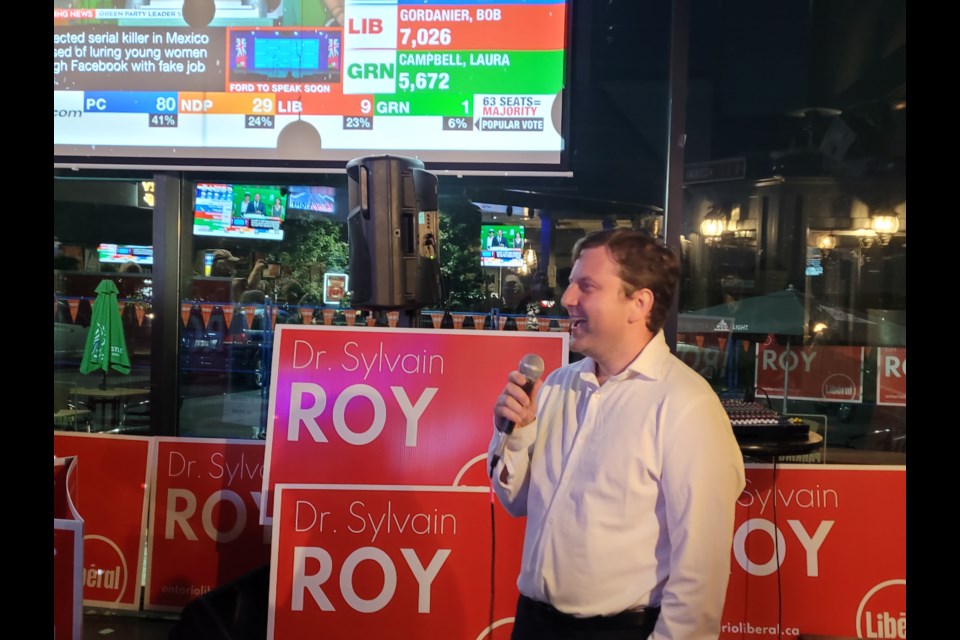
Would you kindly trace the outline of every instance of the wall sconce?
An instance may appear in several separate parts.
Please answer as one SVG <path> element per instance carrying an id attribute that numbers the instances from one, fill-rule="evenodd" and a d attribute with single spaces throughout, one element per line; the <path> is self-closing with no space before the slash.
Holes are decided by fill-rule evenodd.
<path id="1" fill-rule="evenodd" d="M 153 208 L 155 204 L 155 183 L 152 181 L 142 181 L 138 183 L 138 206 L 148 208 Z"/>
<path id="2" fill-rule="evenodd" d="M 824 253 L 828 252 L 836 248 L 837 244 L 837 237 L 831 233 L 825 233 L 818 236 L 816 243 L 816 246 Z"/>
<path id="3" fill-rule="evenodd" d="M 823 258 L 826 259 L 834 248 L 835 249 L 838 243 L 838 237 L 829 232 L 825 233 L 822 233 L 816 236 L 815 245 L 820 251 Z"/>
<path id="4" fill-rule="evenodd" d="M 528 248 L 523 251 L 523 263 L 518 270 L 522 275 L 526 275 L 536 270 L 538 263 L 536 252 L 532 248 Z"/>
<path id="5" fill-rule="evenodd" d="M 528 247 L 524 253 L 524 260 L 525 264 L 527 264 L 529 268 L 534 269 L 537 267 L 538 261 L 537 254 L 533 249 Z"/>
<path id="6" fill-rule="evenodd" d="M 900 225 L 899 219 L 895 212 L 889 211 L 881 211 L 871 217 L 871 228 L 876 234 L 877 243 L 881 246 L 886 246 L 890 241 L 893 235 L 899 231 Z"/>
<path id="7" fill-rule="evenodd" d="M 727 226 L 727 217 L 724 211 L 718 208 L 711 206 L 707 213 L 699 225 L 699 231 L 709 245 L 718 243 Z"/>

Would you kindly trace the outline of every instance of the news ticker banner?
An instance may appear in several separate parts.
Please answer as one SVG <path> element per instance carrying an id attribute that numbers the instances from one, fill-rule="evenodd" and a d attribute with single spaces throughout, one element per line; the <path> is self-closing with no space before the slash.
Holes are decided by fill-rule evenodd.
<path id="1" fill-rule="evenodd" d="M 268 414 L 266 460 L 262 490 L 266 506 L 261 512 L 263 519 L 273 512 L 271 496 L 275 484 L 487 485 L 486 454 L 493 431 L 493 407 L 508 377 L 526 354 L 539 354 L 545 362 L 544 376 L 567 362 L 569 333 L 505 332 L 462 330 L 356 328 L 318 325 L 279 325 L 275 333 Z"/>
<path id="2" fill-rule="evenodd" d="M 150 467 L 153 439 L 148 437 L 99 434 L 54 432 L 54 454 L 59 457 L 72 456 L 78 460 L 76 508 L 84 520 L 82 589 L 84 605 L 127 610 L 138 610 L 140 606 L 140 587 L 142 583 L 143 550 L 145 545 L 149 487 L 151 486 Z"/>
<path id="3" fill-rule="evenodd" d="M 757 390 L 769 398 L 783 398 L 785 387 L 789 399 L 855 403 L 863 402 L 863 376 L 864 348 L 847 346 L 819 346 L 811 347 L 778 345 L 769 339 L 768 344 L 758 344 L 755 383 Z"/>
<path id="4" fill-rule="evenodd" d="M 497 504 L 492 510 L 490 487 L 385 486 L 367 485 L 278 485 L 273 530 L 267 639 L 276 640 L 311 637 L 319 628 L 329 640 L 383 637 L 388 629 L 397 637 L 507 640 L 510 636 L 518 594 L 516 584 L 521 558 L 525 518 L 513 518 Z"/>
<path id="5" fill-rule="evenodd" d="M 878 360 L 876 385 L 877 391 L 877 404 L 891 406 L 906 406 L 906 376 L 907 372 L 906 361 L 906 348 L 896 348 L 878 347 L 877 352 L 877 362 Z"/>
<path id="6" fill-rule="evenodd" d="M 146 586 L 143 606 L 145 610 L 179 611 L 191 601 L 269 562 L 270 554 L 270 529 L 260 524 L 260 489 L 263 479 L 264 442 L 256 440 L 157 437 L 148 545 Z"/>
<path id="7" fill-rule="evenodd" d="M 906 482 L 904 466 L 820 465 L 747 465 L 747 484 L 737 503 L 730 578 L 721 629 L 720 640 L 794 638 L 802 634 L 862 638 L 906 638 Z"/>
<path id="8" fill-rule="evenodd" d="M 75 456 L 59 457 L 55 455 L 53 473 L 54 514 L 53 557 L 53 618 L 54 638 L 82 639 L 83 559 L 83 540 L 84 522 L 75 505 L 77 490 L 77 460 Z"/>
<path id="9" fill-rule="evenodd" d="M 547 152 L 557 157 L 562 149 L 561 114 L 565 67 L 567 5 L 564 0 L 457 0 L 402 0 L 373 2 L 345 0 L 341 16 L 302 13 L 300 0 L 283 0 L 281 9 L 266 16 L 231 14 L 221 6 L 209 27 L 188 27 L 179 8 L 91 9 L 54 9 L 54 145 L 89 145 L 128 147 L 133 145 L 157 148 L 153 155 L 166 156 L 163 147 L 178 147 L 178 154 L 196 148 L 277 149 L 283 127 L 295 121 L 312 125 L 321 136 L 323 152 L 370 150 L 380 152 L 407 150 L 459 152 Z"/>

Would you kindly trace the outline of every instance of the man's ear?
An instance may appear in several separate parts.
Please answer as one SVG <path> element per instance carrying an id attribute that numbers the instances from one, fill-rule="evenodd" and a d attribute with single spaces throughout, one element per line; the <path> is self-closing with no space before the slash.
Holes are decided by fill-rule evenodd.
<path id="1" fill-rule="evenodd" d="M 628 319 L 632 322 L 641 322 L 645 323 L 651 314 L 654 303 L 654 293 L 648 288 L 642 288 L 634 291 L 630 296 L 631 301 L 633 305 L 633 311 Z"/>

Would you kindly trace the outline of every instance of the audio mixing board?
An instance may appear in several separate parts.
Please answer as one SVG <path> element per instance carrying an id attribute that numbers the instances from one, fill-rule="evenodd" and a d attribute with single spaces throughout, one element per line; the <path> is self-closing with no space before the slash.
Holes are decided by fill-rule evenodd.
<path id="1" fill-rule="evenodd" d="M 767 407 L 757 402 L 729 399 L 723 399 L 722 403 L 730 419 L 735 437 L 740 438 L 771 440 L 789 438 L 804 438 L 808 435 L 809 429 L 808 423 L 797 417 L 786 417 Z"/>

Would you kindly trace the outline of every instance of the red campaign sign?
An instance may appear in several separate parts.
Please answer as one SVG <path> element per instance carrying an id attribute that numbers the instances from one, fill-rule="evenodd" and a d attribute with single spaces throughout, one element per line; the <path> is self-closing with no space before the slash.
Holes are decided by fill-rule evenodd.
<path id="1" fill-rule="evenodd" d="M 77 480 L 77 461 L 76 456 L 58 457 L 54 453 L 53 478 L 54 482 L 53 511 L 54 519 L 83 520 L 76 508 L 78 495 Z"/>
<path id="2" fill-rule="evenodd" d="M 83 557 L 83 535 L 84 523 L 75 506 L 77 491 L 77 460 L 75 456 L 63 457 L 54 457 L 54 525 L 53 548 L 53 617 L 54 637 L 78 640 L 82 637 Z"/>
<path id="3" fill-rule="evenodd" d="M 151 512 L 147 579 L 143 609 L 178 611 L 194 599 L 269 562 L 269 534 L 260 523 L 260 488 L 262 483 L 264 446 L 262 441 L 190 438 L 156 438 L 156 447 L 153 501 Z"/>
<path id="4" fill-rule="evenodd" d="M 905 467 L 818 465 L 747 465 L 747 486 L 738 500 L 730 578 L 721 629 L 720 640 L 792 638 L 802 634 L 864 638 L 906 638 Z"/>
<path id="5" fill-rule="evenodd" d="M 877 351 L 877 405 L 900 406 L 906 406 L 906 348 L 893 348 L 879 347 Z"/>
<path id="6" fill-rule="evenodd" d="M 771 342 L 766 345 L 758 344 L 755 383 L 756 388 L 770 398 L 783 398 L 785 377 L 786 377 L 788 399 L 857 403 L 862 403 L 863 385 L 863 371 L 864 347 L 834 346 L 800 347 L 796 346 L 784 347 Z"/>
<path id="7" fill-rule="evenodd" d="M 525 354 L 538 353 L 546 363 L 544 375 L 567 362 L 568 333 L 508 332 L 280 325 L 276 331 L 269 405 L 266 461 L 263 488 L 266 497 L 276 484 L 319 484 L 332 483 L 456 485 L 468 473 L 480 479 L 478 484 L 488 485 L 485 473 L 486 454 L 493 431 L 493 407 L 510 371 L 515 370 Z M 267 498 L 263 515 L 272 514 L 272 502 Z"/>
<path id="8" fill-rule="evenodd" d="M 519 572 L 525 519 L 511 517 L 499 504 L 491 511 L 491 500 L 496 500 L 489 488 L 475 487 L 308 485 L 277 485 L 267 631 L 267 640 L 289 640 L 315 637 L 320 629 L 325 640 L 392 637 L 458 640 L 507 640 L 512 630 L 517 597 L 516 580 Z"/>
<path id="9" fill-rule="evenodd" d="M 82 571 L 76 571 L 77 561 L 82 563 L 83 551 L 83 521 L 54 519 L 53 551 L 54 555 L 53 570 L 53 622 L 55 638 L 78 640 L 82 639 Z"/>
<path id="10" fill-rule="evenodd" d="M 140 586 L 142 582 L 142 564 L 148 508 L 149 465 L 152 439 L 147 437 L 54 432 L 54 451 L 56 456 L 76 456 L 78 463 L 78 488 L 76 508 L 84 520 L 84 550 L 83 601 L 85 605 L 136 611 L 140 606 Z"/>

